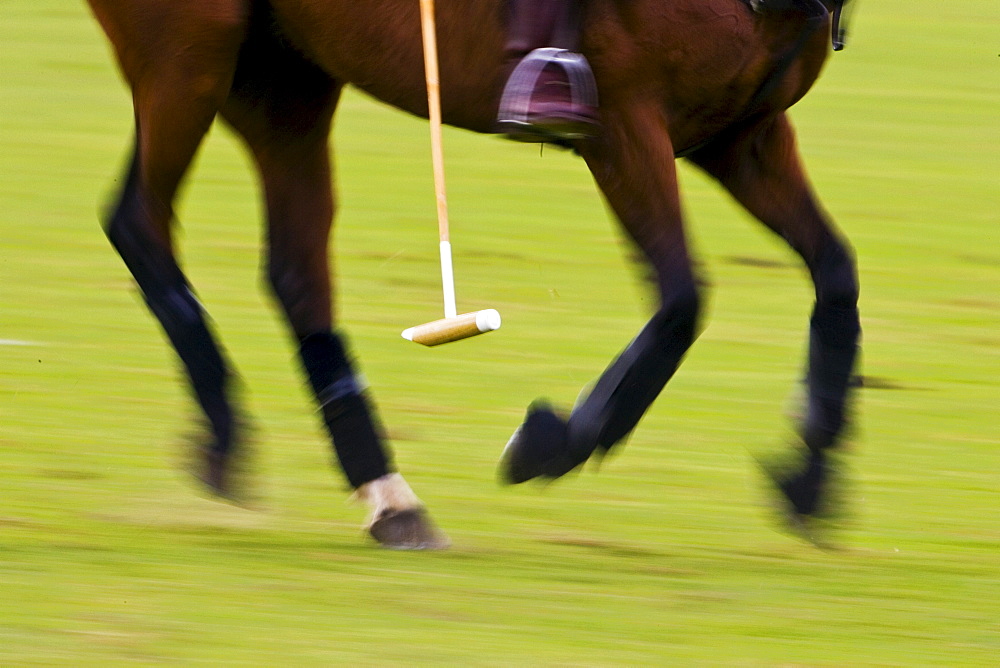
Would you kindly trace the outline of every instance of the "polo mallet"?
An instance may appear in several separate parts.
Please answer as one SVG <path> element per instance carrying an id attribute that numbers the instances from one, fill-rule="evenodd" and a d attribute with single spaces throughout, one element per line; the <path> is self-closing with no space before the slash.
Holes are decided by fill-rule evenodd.
<path id="1" fill-rule="evenodd" d="M 463 339 L 498 329 L 501 325 L 500 314 L 494 308 L 458 315 L 457 312 L 444 176 L 441 125 L 440 88 L 433 0 L 420 0 L 421 20 L 430 127 L 433 171 L 438 218 L 440 258 L 445 318 L 408 328 L 402 332 L 402 338 L 428 346 L 433 346 Z"/>

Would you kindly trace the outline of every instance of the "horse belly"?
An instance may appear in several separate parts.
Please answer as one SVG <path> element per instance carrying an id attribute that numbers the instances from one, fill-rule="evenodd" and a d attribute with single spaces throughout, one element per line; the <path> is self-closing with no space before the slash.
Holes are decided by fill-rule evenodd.
<path id="1" fill-rule="evenodd" d="M 272 0 L 271 4 L 280 30 L 294 45 L 335 79 L 353 85 L 380 100 L 415 115 L 427 117 L 428 107 L 419 8 L 417 0 Z M 492 126 L 503 80 L 502 37 L 499 19 L 489 8 L 497 5 L 481 0 L 462 0 L 438 7 L 437 26 L 442 114 L 445 123 L 487 133 Z"/>

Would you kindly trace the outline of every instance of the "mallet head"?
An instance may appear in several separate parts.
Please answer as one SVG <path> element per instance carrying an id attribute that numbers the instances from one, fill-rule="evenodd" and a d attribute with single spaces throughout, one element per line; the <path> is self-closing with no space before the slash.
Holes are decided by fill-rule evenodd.
<path id="1" fill-rule="evenodd" d="M 406 329 L 402 333 L 402 338 L 427 346 L 434 346 L 467 338 L 498 329 L 501 325 L 501 316 L 494 308 L 463 314 L 430 322 Z"/>

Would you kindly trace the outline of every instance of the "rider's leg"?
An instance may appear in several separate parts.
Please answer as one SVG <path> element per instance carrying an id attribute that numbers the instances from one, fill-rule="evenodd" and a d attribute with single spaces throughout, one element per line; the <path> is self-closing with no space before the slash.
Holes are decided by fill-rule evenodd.
<path id="1" fill-rule="evenodd" d="M 515 140 L 528 141 L 571 140 L 593 135 L 597 128 L 597 101 L 596 88 L 588 62 L 577 52 L 579 48 L 582 0 L 511 0 L 504 52 L 513 69 L 505 88 L 498 116 L 498 129 Z"/>

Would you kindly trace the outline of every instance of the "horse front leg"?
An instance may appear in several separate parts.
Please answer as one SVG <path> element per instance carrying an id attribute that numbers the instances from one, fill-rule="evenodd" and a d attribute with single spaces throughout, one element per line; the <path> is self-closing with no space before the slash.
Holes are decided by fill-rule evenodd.
<path id="1" fill-rule="evenodd" d="M 206 442 L 194 442 L 192 473 L 213 493 L 234 501 L 245 500 L 247 491 L 243 483 L 233 475 L 233 463 L 244 451 L 246 423 L 237 409 L 235 377 L 212 330 L 209 320 L 186 277 L 178 265 L 170 244 L 169 222 L 172 215 L 162 208 L 158 199 L 150 200 L 138 176 L 141 160 L 137 151 L 117 205 L 106 225 L 106 234 L 132 274 L 147 305 L 158 321 L 183 365 L 192 393 L 205 418 L 208 434 Z"/>
<path id="2" fill-rule="evenodd" d="M 241 71 L 235 91 L 224 109 L 224 116 L 244 138 L 255 158 L 264 187 L 267 210 L 267 278 L 299 346 L 299 356 L 344 475 L 358 497 L 370 506 L 367 530 L 381 544 L 396 549 L 440 549 L 448 546 L 448 540 L 434 525 L 427 512 L 394 466 L 371 397 L 359 376 L 344 336 L 334 328 L 328 250 L 334 210 L 328 137 L 341 86 L 286 52 L 277 52 L 273 59 L 286 58 L 280 79 L 268 77 L 269 69 Z M 256 104 L 260 90 L 267 91 L 267 105 Z"/>
<path id="3" fill-rule="evenodd" d="M 234 378 L 213 335 L 208 318 L 176 259 L 172 242 L 173 204 L 179 185 L 228 90 L 245 26 L 238 10 L 227 15 L 221 1 L 196 8 L 179 4 L 166 9 L 176 30 L 162 38 L 165 43 L 155 44 L 128 33 L 134 28 L 113 8 L 94 2 L 95 9 L 110 34 L 135 38 L 134 48 L 119 47 L 118 56 L 123 72 L 132 87 L 136 125 L 136 141 L 131 165 L 116 205 L 105 226 L 107 236 L 124 261 L 183 364 L 196 399 L 208 422 L 211 440 L 197 453 L 196 474 L 213 492 L 231 497 L 238 492 L 226 470 L 238 449 L 240 431 L 233 400 Z"/>
<path id="4" fill-rule="evenodd" d="M 508 444 L 501 459 L 500 479 L 514 485 L 537 477 L 558 478 L 586 461 L 598 449 L 606 451 L 628 435 L 678 368 L 683 356 L 697 336 L 700 298 L 687 249 L 678 194 L 673 151 L 659 107 L 654 103 L 634 105 L 625 110 L 606 109 L 608 122 L 601 138 L 581 144 L 581 151 L 610 206 L 655 271 L 661 306 L 642 330 L 604 372 L 586 397 L 564 418 L 548 407 L 537 403 L 530 408 L 527 417 Z"/>
<path id="5" fill-rule="evenodd" d="M 785 113 L 693 154 L 691 159 L 721 183 L 751 213 L 782 238 L 804 259 L 815 288 L 815 303 L 810 320 L 806 381 L 806 410 L 798 429 L 805 449 L 804 457 L 787 471 L 770 471 L 786 500 L 797 524 L 830 511 L 828 453 L 841 442 L 848 420 L 851 379 L 859 349 L 860 327 L 858 304 L 859 289 L 855 261 L 849 245 L 836 231 L 811 191 L 796 148 L 794 133 Z"/>

